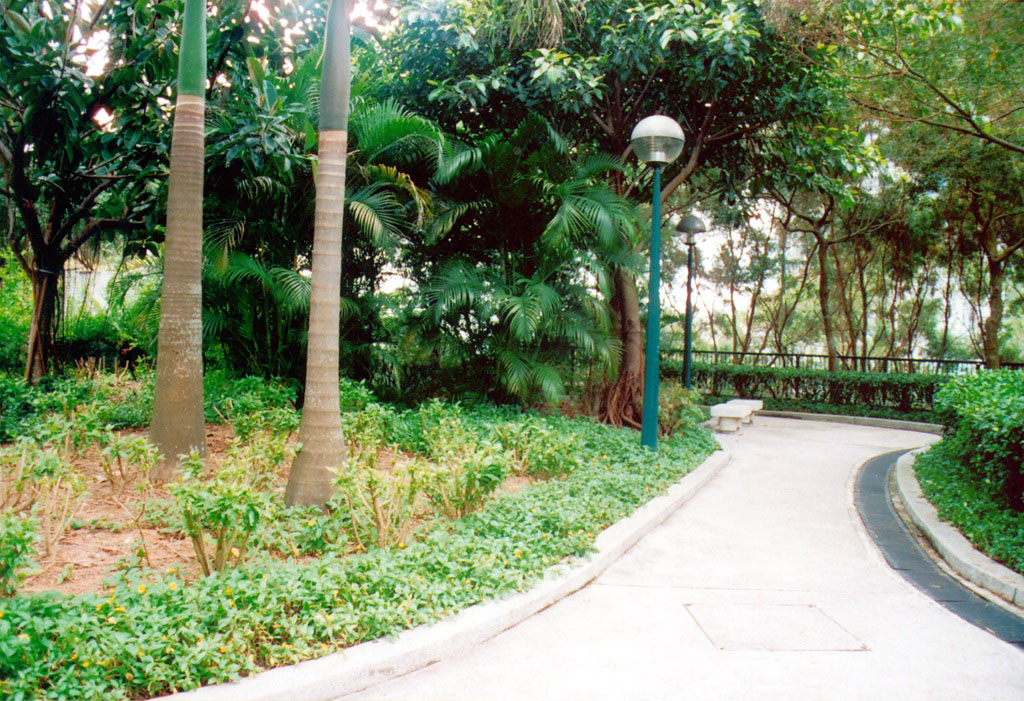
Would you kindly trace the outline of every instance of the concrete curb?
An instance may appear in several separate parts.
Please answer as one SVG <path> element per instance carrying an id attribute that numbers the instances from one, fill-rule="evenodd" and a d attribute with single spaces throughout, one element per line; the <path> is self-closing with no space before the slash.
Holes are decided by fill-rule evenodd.
<path id="1" fill-rule="evenodd" d="M 756 415 L 806 420 L 823 421 L 875 427 L 914 431 L 941 435 L 943 431 L 943 426 L 939 424 L 872 417 L 824 414 L 775 410 L 760 410 Z"/>
<path id="2" fill-rule="evenodd" d="M 596 539 L 597 552 L 588 559 L 555 567 L 542 581 L 529 590 L 504 599 L 474 606 L 449 619 L 406 631 L 393 640 L 378 640 L 358 645 L 322 658 L 266 671 L 233 683 L 216 685 L 166 697 L 182 701 L 213 701 L 243 699 L 258 701 L 302 699 L 312 701 L 335 699 L 416 670 L 469 649 L 517 624 L 588 584 L 698 492 L 731 458 L 727 451 L 717 451 L 660 496 L 654 498 L 631 515 L 607 528 Z"/>
<path id="3" fill-rule="evenodd" d="M 897 461 L 896 468 L 897 494 L 914 522 L 932 544 L 945 561 L 958 573 L 969 581 L 1018 606 L 1024 606 L 1024 577 L 989 558 L 978 550 L 953 526 L 939 519 L 936 507 L 925 499 L 913 468 L 915 457 L 922 451 L 918 450 L 906 454 Z"/>

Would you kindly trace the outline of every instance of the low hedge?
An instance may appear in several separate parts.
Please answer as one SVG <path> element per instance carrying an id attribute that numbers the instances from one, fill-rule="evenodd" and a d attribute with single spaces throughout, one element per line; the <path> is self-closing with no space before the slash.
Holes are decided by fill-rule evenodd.
<path id="1" fill-rule="evenodd" d="M 896 418 L 907 418 L 899 415 L 913 414 L 916 420 L 927 420 L 927 412 L 931 412 L 937 391 L 951 380 L 950 376 L 938 375 L 854 372 L 725 364 L 693 363 L 693 383 L 712 396 L 737 396 L 783 402 L 793 402 L 803 406 L 786 406 L 796 410 L 813 410 L 814 406 L 841 407 L 846 406 L 885 410 L 884 415 Z M 662 365 L 663 376 L 679 378 L 683 377 L 683 363 L 671 360 Z"/>

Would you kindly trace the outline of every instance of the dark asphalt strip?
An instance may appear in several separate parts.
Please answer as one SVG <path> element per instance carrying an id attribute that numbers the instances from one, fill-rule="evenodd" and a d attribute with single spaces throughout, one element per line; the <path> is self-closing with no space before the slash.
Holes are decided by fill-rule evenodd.
<path id="1" fill-rule="evenodd" d="M 867 461 L 857 477 L 855 489 L 855 501 L 862 520 L 889 565 L 920 590 L 969 622 L 1024 650 L 1024 620 L 972 592 L 942 570 L 921 547 L 897 514 L 890 500 L 888 488 L 889 476 L 898 458 L 908 451 L 897 451 L 877 456 Z"/>

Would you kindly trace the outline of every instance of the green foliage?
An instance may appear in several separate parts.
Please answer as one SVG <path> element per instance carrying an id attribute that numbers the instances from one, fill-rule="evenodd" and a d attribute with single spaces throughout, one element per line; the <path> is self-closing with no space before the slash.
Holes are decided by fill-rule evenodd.
<path id="1" fill-rule="evenodd" d="M 214 423 L 231 421 L 235 418 L 273 408 L 287 408 L 294 407 L 296 393 L 293 387 L 283 382 L 253 376 L 239 378 L 225 370 L 214 370 L 207 373 L 204 378 L 204 413 L 206 421 Z"/>
<path id="2" fill-rule="evenodd" d="M 126 428 L 140 428 L 148 425 L 152 415 L 152 386 L 147 375 L 140 387 L 123 376 L 97 376 L 92 378 L 50 375 L 32 386 L 19 378 L 0 374 L 0 442 L 9 441 L 23 435 L 36 435 L 45 441 L 57 441 L 69 448 L 79 449 L 96 438 L 97 432 Z"/>
<path id="3" fill-rule="evenodd" d="M 1024 512 L 1007 507 L 1005 495 L 997 480 L 981 477 L 967 461 L 970 457 L 964 455 L 963 448 L 958 442 L 947 438 L 932 447 L 915 461 L 915 469 L 925 497 L 936 506 L 939 516 L 959 529 L 976 547 L 1020 574 L 1024 574 Z"/>
<path id="4" fill-rule="evenodd" d="M 236 565 L 245 560 L 250 536 L 271 512 L 265 487 L 265 476 L 243 464 L 226 465 L 211 479 L 203 481 L 204 462 L 193 453 L 182 462 L 183 478 L 170 486 L 171 494 L 181 514 L 186 533 L 192 542 L 197 561 L 205 575 L 222 571 L 232 563 Z M 208 534 L 214 543 L 214 555 L 210 557 L 206 540 Z"/>
<path id="5" fill-rule="evenodd" d="M 691 430 L 705 420 L 704 413 L 700 406 L 702 397 L 699 392 L 693 389 L 687 390 L 680 382 L 666 382 L 660 385 L 658 418 L 659 428 L 659 435 L 664 436 L 670 436 L 679 431 Z"/>
<path id="6" fill-rule="evenodd" d="M 712 396 L 734 395 L 739 397 L 786 401 L 788 406 L 810 408 L 823 405 L 868 407 L 900 413 L 930 411 L 939 388 L 951 380 L 950 376 L 917 374 L 841 372 L 724 364 L 713 365 L 702 363 L 693 363 L 694 384 L 704 389 Z M 679 362 L 668 362 L 663 365 L 663 375 L 670 377 L 682 378 L 683 364 Z M 798 404 L 788 404 L 795 399 Z"/>
<path id="7" fill-rule="evenodd" d="M 138 698 L 234 679 L 265 668 L 298 661 L 435 620 L 482 601 L 530 587 L 552 564 L 588 553 L 599 530 L 626 515 L 701 462 L 715 445 L 706 430 L 684 431 L 662 442 L 656 454 L 640 447 L 633 431 L 607 428 L 591 422 L 433 403 L 416 412 L 372 409 L 362 428 L 364 435 L 418 443 L 440 454 L 467 454 L 443 438 L 442 427 L 455 428 L 472 447 L 470 457 L 490 444 L 496 456 L 505 450 L 500 435 L 519 446 L 530 441 L 507 427 L 522 420 L 536 425 L 525 433 L 535 441 L 527 455 L 555 433 L 570 437 L 577 463 L 565 479 L 549 481 L 485 503 L 482 509 L 454 522 L 438 521 L 417 540 L 388 536 L 397 546 L 344 557 L 331 543 L 343 543 L 344 508 L 327 515 L 314 509 L 284 509 L 274 505 L 252 504 L 249 512 L 220 504 L 229 492 L 233 504 L 252 479 L 229 467 L 227 476 L 200 481 L 198 463 L 191 466 L 180 495 L 195 520 L 209 519 L 209 530 L 235 530 L 237 548 L 251 522 L 250 547 L 262 536 L 268 544 L 281 524 L 304 529 L 304 551 L 284 549 L 283 553 L 318 552 L 322 555 L 305 563 L 270 561 L 255 553 L 248 561 L 187 584 L 175 572 L 143 575 L 133 570 L 119 580 L 110 596 L 18 596 L 0 603 L 0 692 L 9 697 L 71 697 Z M 371 542 L 378 534 L 363 528 Z"/>
<path id="8" fill-rule="evenodd" d="M 493 425 L 492 431 L 516 473 L 542 478 L 549 478 L 570 474 L 580 466 L 578 455 L 578 437 L 574 434 L 559 430 L 557 423 L 548 422 L 545 417 L 528 415 L 515 417 Z"/>
<path id="9" fill-rule="evenodd" d="M 0 307 L 0 373 L 23 371 L 24 367 L 29 324 L 31 317 L 31 290 L 27 279 L 14 258 L 9 256 L 8 250 L 0 246 L 0 294 L 5 302 Z"/>
<path id="10" fill-rule="evenodd" d="M 31 565 L 31 557 L 35 554 L 36 528 L 35 519 L 18 515 L 11 510 L 0 512 L 0 599 L 13 596 L 21 577 L 19 570 Z"/>
<path id="11" fill-rule="evenodd" d="M 96 441 L 101 445 L 100 458 L 101 466 L 108 481 L 112 487 L 121 489 L 140 480 L 148 479 L 149 473 L 157 461 L 159 451 L 145 436 L 121 436 L 110 432 Z"/>
<path id="12" fill-rule="evenodd" d="M 1002 497 L 1004 504 L 1019 512 L 1024 512 L 1024 371 L 1015 370 L 983 371 L 977 375 L 957 378 L 945 386 L 936 397 L 938 413 L 947 427 L 947 443 L 976 480 L 992 486 Z"/>

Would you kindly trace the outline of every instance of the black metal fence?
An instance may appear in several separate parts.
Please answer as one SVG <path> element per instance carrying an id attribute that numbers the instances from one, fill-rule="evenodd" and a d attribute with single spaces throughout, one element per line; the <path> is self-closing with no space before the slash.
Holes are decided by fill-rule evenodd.
<path id="1" fill-rule="evenodd" d="M 894 373 L 947 374 L 954 375 L 969 374 L 984 366 L 983 362 L 975 360 L 958 360 L 915 358 L 891 358 L 868 356 L 855 356 L 839 355 L 840 368 L 844 370 L 868 372 Z M 693 354 L 694 361 L 715 364 L 727 364 L 812 369 L 828 369 L 828 356 L 824 354 L 812 354 L 699 350 L 694 349 Z M 684 351 L 678 347 L 665 350 L 665 355 L 681 360 Z M 1003 362 L 1003 368 L 1024 369 L 1024 363 Z"/>

